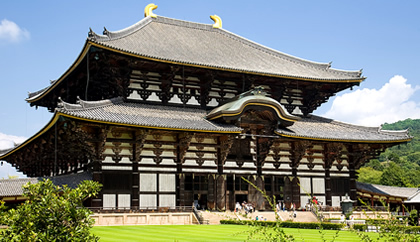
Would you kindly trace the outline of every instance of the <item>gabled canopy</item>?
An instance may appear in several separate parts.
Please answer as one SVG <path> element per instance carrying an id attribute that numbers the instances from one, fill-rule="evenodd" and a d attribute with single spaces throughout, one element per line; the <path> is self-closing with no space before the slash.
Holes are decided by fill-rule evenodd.
<path id="1" fill-rule="evenodd" d="M 272 98 L 265 96 L 268 95 L 264 92 L 262 87 L 257 87 L 257 88 L 242 94 L 223 105 L 212 110 L 206 117 L 209 120 L 216 120 L 220 119 L 227 120 L 238 120 L 246 111 L 250 109 L 263 110 L 269 110 L 273 117 L 280 125 L 284 127 L 292 125 L 295 122 L 301 118 L 289 114 L 281 104 Z"/>

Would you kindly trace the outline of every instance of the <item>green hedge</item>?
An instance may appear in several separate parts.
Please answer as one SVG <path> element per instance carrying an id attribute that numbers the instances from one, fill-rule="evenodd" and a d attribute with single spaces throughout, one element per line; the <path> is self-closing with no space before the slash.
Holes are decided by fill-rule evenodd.
<path id="1" fill-rule="evenodd" d="M 292 228 L 313 229 L 319 229 L 321 224 L 323 228 L 323 229 L 334 230 L 339 230 L 344 227 L 344 224 L 330 223 L 325 223 L 319 224 L 321 223 L 300 222 L 290 222 L 284 221 L 286 222 L 279 222 L 279 226 L 281 227 L 288 228 Z M 223 224 L 231 224 L 250 225 L 271 226 L 276 226 L 277 222 L 273 221 L 261 221 L 241 220 L 243 221 L 237 220 L 221 220 L 220 223 Z"/>

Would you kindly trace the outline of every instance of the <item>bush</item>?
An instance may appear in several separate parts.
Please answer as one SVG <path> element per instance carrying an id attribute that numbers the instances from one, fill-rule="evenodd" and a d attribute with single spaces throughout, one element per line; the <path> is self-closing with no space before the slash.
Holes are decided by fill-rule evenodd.
<path id="1" fill-rule="evenodd" d="M 278 223 L 279 227 L 288 228 L 314 229 L 319 229 L 322 225 L 323 229 L 332 230 L 339 230 L 343 228 L 345 224 L 327 223 L 322 223 L 298 222 L 291 222 L 283 221 L 285 222 L 268 221 L 264 221 L 236 220 L 233 219 L 229 220 L 221 220 L 220 223 L 223 224 L 228 224 L 249 225 L 254 225 L 267 227 L 268 226 L 275 227 Z"/>
<path id="2" fill-rule="evenodd" d="M 99 241 L 98 237 L 91 234 L 89 230 L 93 226 L 94 220 L 90 218 L 91 211 L 83 207 L 83 200 L 89 197 L 95 196 L 99 191 L 101 186 L 99 183 L 91 181 L 84 181 L 75 189 L 71 189 L 66 186 L 60 187 L 53 184 L 51 180 L 46 180 L 33 184 L 27 184 L 23 186 L 24 196 L 28 199 L 15 209 L 11 209 L 1 213 L 0 223 L 7 226 L 7 229 L 0 231 L 0 241 Z M 4 202 L 0 205 L 4 209 Z"/>

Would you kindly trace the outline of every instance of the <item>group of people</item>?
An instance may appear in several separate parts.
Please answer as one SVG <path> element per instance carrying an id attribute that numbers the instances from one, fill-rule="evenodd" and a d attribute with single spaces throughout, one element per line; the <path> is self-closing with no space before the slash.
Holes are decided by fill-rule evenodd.
<path id="1" fill-rule="evenodd" d="M 255 211 L 255 206 L 251 203 L 247 203 L 246 201 L 242 202 L 242 204 L 238 203 L 240 202 L 236 202 L 235 208 L 235 212 L 239 212 L 240 211 L 245 213 L 246 214 L 251 213 Z"/>

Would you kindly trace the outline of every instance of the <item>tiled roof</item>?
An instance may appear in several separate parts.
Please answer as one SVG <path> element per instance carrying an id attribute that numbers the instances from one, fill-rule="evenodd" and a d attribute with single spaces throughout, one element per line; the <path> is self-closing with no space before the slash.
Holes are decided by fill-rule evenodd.
<path id="1" fill-rule="evenodd" d="M 6 197 L 23 196 L 23 191 L 22 186 L 29 182 L 35 185 L 39 181 L 45 179 L 52 179 L 53 183 L 60 186 L 67 185 L 71 188 L 76 188 L 78 184 L 79 184 L 84 180 L 92 180 L 92 174 L 88 172 L 84 172 L 82 173 L 72 174 L 59 176 L 55 177 L 46 177 L 30 178 L 8 179 L 0 180 L 0 197 Z"/>
<path id="2" fill-rule="evenodd" d="M 157 60 L 168 62 L 244 72 L 294 78 L 318 80 L 347 80 L 362 81 L 361 71 L 346 71 L 330 68 L 330 63 L 317 63 L 291 56 L 256 43 L 223 29 L 213 28 L 211 24 L 205 24 L 190 22 L 158 16 L 157 18 L 146 17 L 137 23 L 125 29 L 113 32 L 108 30 L 104 31 L 105 35 L 99 35 L 91 31 L 89 35 L 89 40 L 97 44 L 114 49 Z"/>
<path id="3" fill-rule="evenodd" d="M 349 124 L 317 116 L 310 116 L 308 117 L 304 117 L 290 126 L 286 128 L 276 130 L 276 133 L 282 136 L 311 139 L 337 141 L 347 141 L 352 142 L 356 141 L 365 142 L 402 142 L 409 141 L 412 137 L 408 135 L 408 130 L 396 131 L 391 131 L 383 130 L 379 127 L 368 127 Z"/>
<path id="4" fill-rule="evenodd" d="M 418 188 L 397 187 L 391 186 L 380 185 L 357 182 L 356 181 L 356 186 L 358 191 L 381 195 L 405 198 L 409 198 L 410 197 L 418 191 Z"/>
<path id="5" fill-rule="evenodd" d="M 215 132 L 238 133 L 241 129 L 233 125 L 218 124 L 205 119 L 206 114 L 205 110 L 190 108 L 183 108 L 168 106 L 133 103 L 125 102 L 120 98 L 114 98 L 114 99 L 98 101 L 84 101 L 80 100 L 78 104 L 69 104 L 64 102 L 60 102 L 57 112 L 69 115 L 73 117 L 95 121 L 136 126 L 141 126 L 160 129 L 168 129 L 192 131 Z"/>
<path id="6" fill-rule="evenodd" d="M 413 203 L 420 204 L 420 188 L 416 188 L 418 189 L 416 193 L 415 193 L 407 199 L 404 203 Z"/>
<path id="7" fill-rule="evenodd" d="M 37 183 L 38 182 L 38 178 L 22 178 L 18 179 L 8 179 L 0 180 L 0 197 L 4 197 L 21 196 L 23 193 L 22 186 L 28 183 L 29 182 L 33 184 Z"/>

